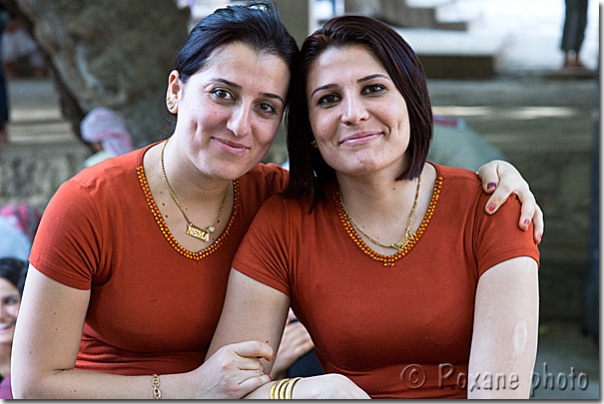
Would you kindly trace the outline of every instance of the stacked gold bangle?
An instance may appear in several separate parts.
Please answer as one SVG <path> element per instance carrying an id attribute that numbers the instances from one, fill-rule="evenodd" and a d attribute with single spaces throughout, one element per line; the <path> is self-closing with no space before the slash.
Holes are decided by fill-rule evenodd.
<path id="1" fill-rule="evenodd" d="M 157 374 L 153 374 L 151 382 L 153 389 L 153 394 L 155 399 L 160 399 L 162 395 L 160 390 L 159 388 L 160 384 L 160 380 L 158 375 Z"/>
<path id="2" fill-rule="evenodd" d="M 297 381 L 301 379 L 301 377 L 292 378 L 282 379 L 274 383 L 271 388 L 269 399 L 292 399 L 293 389 Z"/>

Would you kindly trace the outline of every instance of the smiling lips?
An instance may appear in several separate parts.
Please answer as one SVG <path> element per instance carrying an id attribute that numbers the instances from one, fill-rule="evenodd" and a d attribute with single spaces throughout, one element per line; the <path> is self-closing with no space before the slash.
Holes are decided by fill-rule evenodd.
<path id="1" fill-rule="evenodd" d="M 241 143 L 233 142 L 228 140 L 216 138 L 211 138 L 216 141 L 221 149 L 227 152 L 234 154 L 241 155 L 248 151 L 251 148 Z"/>
<path id="2" fill-rule="evenodd" d="M 382 136 L 382 132 L 363 132 L 361 133 L 356 133 L 350 136 L 346 137 L 338 143 L 342 145 L 354 146 L 364 144 L 369 142 L 381 136 Z"/>
<path id="3" fill-rule="evenodd" d="M 12 328 L 13 324 L 12 322 L 10 323 L 0 323 L 0 332 L 4 330 Z"/>

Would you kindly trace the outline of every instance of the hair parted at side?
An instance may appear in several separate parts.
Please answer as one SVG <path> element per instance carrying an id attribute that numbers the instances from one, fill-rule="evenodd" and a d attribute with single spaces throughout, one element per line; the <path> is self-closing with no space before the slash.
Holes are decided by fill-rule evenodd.
<path id="1" fill-rule="evenodd" d="M 306 85 L 309 71 L 314 61 L 328 48 L 342 48 L 353 45 L 362 45 L 381 62 L 406 102 L 410 121 L 410 140 L 408 148 L 410 165 L 396 180 L 413 179 L 419 176 L 426 159 L 432 136 L 433 126 L 432 111 L 428 93 L 425 74 L 422 65 L 413 50 L 399 34 L 386 24 L 371 17 L 350 15 L 333 18 L 305 40 L 301 48 L 300 61 L 294 68 L 292 77 L 291 102 L 287 117 L 287 145 L 290 161 L 290 178 L 288 186 L 282 195 L 287 198 L 300 198 L 309 200 L 312 208 L 325 197 L 323 189 L 326 183 L 335 180 L 335 170 L 327 165 L 318 149 L 312 147 L 311 143 L 314 138 L 309 119 L 306 98 Z"/>
<path id="2" fill-rule="evenodd" d="M 174 69 L 178 71 L 181 79 L 184 83 L 204 66 L 212 52 L 221 47 L 236 42 L 244 43 L 259 52 L 264 52 L 282 58 L 291 71 L 298 52 L 298 47 L 294 39 L 281 22 L 278 7 L 270 0 L 256 0 L 240 4 L 231 5 L 218 9 L 200 21 L 191 31 L 186 42 L 181 48 L 175 60 Z"/>

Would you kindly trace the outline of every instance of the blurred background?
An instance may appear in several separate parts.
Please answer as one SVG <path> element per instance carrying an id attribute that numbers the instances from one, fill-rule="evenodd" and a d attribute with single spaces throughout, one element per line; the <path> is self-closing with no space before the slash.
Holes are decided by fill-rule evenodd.
<path id="1" fill-rule="evenodd" d="M 600 2 L 588 1 L 587 22 L 579 55 L 583 66 L 564 66 L 565 56 L 560 47 L 565 16 L 565 0 L 277 0 L 286 26 L 299 42 L 333 15 L 362 14 L 378 17 L 391 25 L 413 46 L 425 69 L 435 117 L 435 133 L 430 158 L 435 162 L 474 169 L 493 158 L 503 158 L 517 167 L 529 183 L 545 215 L 546 230 L 541 244 L 540 293 L 540 338 L 533 382 L 535 399 L 599 399 L 599 346 L 600 336 L 599 213 L 600 155 L 599 86 Z M 193 23 L 230 1 L 198 0 L 0 0 L 8 24 L 2 35 L 2 57 L 9 112 L 4 141 L 0 132 L 0 205 L 26 204 L 41 213 L 60 184 L 83 168 L 85 160 L 98 151 L 82 137 L 80 122 L 93 108 L 106 107 L 121 112 L 136 148 L 169 136 L 169 125 L 163 101 L 173 58 Z M 288 159 L 282 131 L 265 160 L 282 165 Z"/>

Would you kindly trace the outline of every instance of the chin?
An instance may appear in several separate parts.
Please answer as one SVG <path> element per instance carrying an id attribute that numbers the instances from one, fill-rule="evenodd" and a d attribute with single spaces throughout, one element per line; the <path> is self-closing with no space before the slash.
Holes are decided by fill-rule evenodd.
<path id="1" fill-rule="evenodd" d="M 12 344 L 13 340 L 14 332 L 14 327 L 1 332 L 0 333 L 0 345 Z"/>

